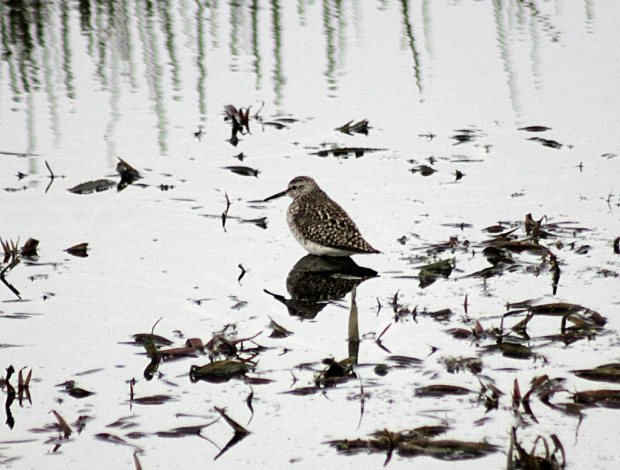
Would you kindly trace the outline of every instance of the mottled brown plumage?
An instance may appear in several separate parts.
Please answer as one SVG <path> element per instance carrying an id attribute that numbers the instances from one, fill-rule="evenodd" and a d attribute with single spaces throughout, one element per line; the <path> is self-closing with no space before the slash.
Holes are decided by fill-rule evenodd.
<path id="1" fill-rule="evenodd" d="M 281 196 L 288 195 L 294 199 L 287 210 L 287 222 L 292 233 L 299 243 L 311 254 L 322 256 L 348 256 L 353 254 L 374 253 L 380 253 L 364 240 L 357 227 L 345 211 L 324 192 L 319 187 L 311 177 L 301 176 L 293 179 L 289 184 L 287 190 L 270 197 L 266 200 L 274 199 Z"/>

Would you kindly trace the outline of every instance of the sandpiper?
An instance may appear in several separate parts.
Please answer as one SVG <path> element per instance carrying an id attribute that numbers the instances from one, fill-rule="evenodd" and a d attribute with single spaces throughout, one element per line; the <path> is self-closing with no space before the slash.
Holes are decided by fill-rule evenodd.
<path id="1" fill-rule="evenodd" d="M 319 256 L 349 256 L 355 254 L 369 254 L 380 253 L 364 240 L 357 227 L 345 211 L 322 190 L 312 178 L 305 176 L 299 176 L 291 180 L 286 190 L 264 199 L 265 202 L 287 195 L 294 199 L 287 209 L 287 222 L 294 237 L 309 253 Z"/>

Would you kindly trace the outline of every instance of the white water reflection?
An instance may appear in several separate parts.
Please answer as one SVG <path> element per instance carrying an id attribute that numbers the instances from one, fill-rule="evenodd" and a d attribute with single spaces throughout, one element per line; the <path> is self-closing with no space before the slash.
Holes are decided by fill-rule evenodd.
<path id="1" fill-rule="evenodd" d="M 511 426 L 519 423 L 509 408 L 514 378 L 526 392 L 531 379 L 544 374 L 565 378 L 568 391 L 615 387 L 576 378 L 570 371 L 616 361 L 619 260 L 611 245 L 620 234 L 618 184 L 618 9 L 614 2 L 411 2 L 235 2 L 84 2 L 2 3 L 2 60 L 0 64 L 0 168 L 3 240 L 40 239 L 38 263 L 20 263 L 5 276 L 22 299 L 0 284 L 0 365 L 33 368 L 32 403 L 11 406 L 16 426 L 2 428 L 0 460 L 15 468 L 76 465 L 109 468 L 132 465 L 133 448 L 97 440 L 96 434 L 112 433 L 141 448 L 143 468 L 240 465 L 266 468 L 383 465 L 385 455 L 342 456 L 324 443 L 330 439 L 365 438 L 379 429 L 401 430 L 449 421 L 448 438 L 490 441 L 502 450 L 484 459 L 458 463 L 394 456 L 389 466 L 431 465 L 435 468 L 504 468 Z M 285 202 L 250 204 L 281 189 L 293 176 L 309 174 L 346 209 L 382 255 L 356 258 L 357 263 L 380 273 L 356 287 L 361 345 L 358 371 L 368 395 L 360 424 L 359 382 L 353 381 L 307 397 L 284 393 L 313 384 L 314 373 L 299 364 L 346 358 L 349 298 L 306 307 L 315 317 L 302 322 L 290 314 L 304 289 L 292 286 L 291 274 L 304 255 L 286 229 Z M 220 384 L 189 383 L 188 368 L 208 362 L 207 356 L 162 363 L 156 380 L 142 378 L 149 361 L 130 341 L 133 334 L 147 331 L 162 317 L 155 331 L 181 345 L 186 337 L 208 338 L 232 323 L 243 338 L 264 330 L 257 342 L 272 349 L 261 353 L 255 375 L 274 382 L 254 386 L 254 415 L 245 404 L 251 387 L 238 379 Z M 585 305 L 608 318 L 604 333 L 567 345 L 540 337 L 559 333 L 559 318 L 538 319 L 530 328 L 536 359 L 514 360 L 446 335 L 448 327 L 471 328 L 475 318 L 486 328 L 498 327 L 506 303 L 532 299 Z M 587 409 L 582 421 L 533 402 L 538 420 L 518 431 L 528 449 L 537 435 L 559 435 L 571 466 L 607 468 L 616 458 L 615 410 Z M 482 255 L 483 228 L 500 222 L 520 223 L 527 214 L 573 228 L 542 242 L 558 257 L 562 273 L 557 295 L 553 295 L 548 260 L 526 255 L 516 271 L 488 279 L 467 276 L 490 265 Z M 488 413 L 474 398 L 418 398 L 413 391 L 420 386 L 444 382 L 479 390 L 478 379 L 470 373 L 448 374 L 442 360 L 454 356 L 481 356 L 483 371 L 503 393 L 499 409 Z M 219 449 L 201 438 L 164 439 L 152 433 L 209 422 L 219 416 L 214 407 L 221 407 L 253 433 L 213 463 Z M 452 236 L 460 239 L 456 249 L 435 256 L 457 260 L 451 276 L 421 290 L 416 267 L 429 261 L 424 247 L 447 242 Z M 123 190 L 80 196 L 66 190 L 86 181 L 104 178 L 116 180 L 117 155 L 138 169 L 145 178 Z M 228 103 L 261 114 L 234 148 L 223 110 Z M 57 432 L 34 433 L 54 421 L 53 408 L 72 424 L 83 414 L 92 418 L 81 433 L 56 443 Z M 390 324 L 381 342 L 394 354 L 423 359 L 421 368 L 392 368 L 384 378 L 374 374 L 374 364 L 393 364 L 373 340 Z M 159 406 L 129 405 L 129 380 L 136 378 L 135 397 L 169 393 L 176 401 Z M 55 386 L 70 379 L 96 394 L 82 401 L 68 397 Z M 220 421 L 201 432 L 222 448 L 233 432 Z M 366 118 L 371 124 L 369 135 L 346 135 L 333 129 Z M 386 149 L 343 157 L 315 155 L 332 147 Z M 267 339 L 270 318 L 295 333 L 286 339 Z M 89 258 L 75 258 L 63 251 L 79 242 L 89 242 Z M 235 164 L 259 169 L 258 177 L 243 177 L 224 168 Z M 422 314 L 448 308 L 454 315 L 443 324 Z M 394 322 L 396 292 L 399 306 L 421 312 Z M 517 130 L 533 124 L 552 128 L 542 134 Z M 410 172 L 424 164 L 436 170 L 432 177 Z M 530 138 L 543 138 L 563 145 L 556 150 Z M 221 218 L 228 197 L 231 203 L 224 232 Z M 57 177 L 50 183 L 46 161 Z M 130 426 L 112 425 L 124 417 Z"/>

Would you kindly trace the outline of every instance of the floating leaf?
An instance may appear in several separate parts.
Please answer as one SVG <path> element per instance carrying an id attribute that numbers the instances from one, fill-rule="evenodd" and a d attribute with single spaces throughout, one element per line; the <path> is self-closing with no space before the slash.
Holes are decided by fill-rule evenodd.
<path id="1" fill-rule="evenodd" d="M 132 399 L 131 402 L 132 403 L 144 405 L 160 405 L 172 401 L 176 401 L 173 397 L 169 395 L 153 395 L 151 396 L 141 397 Z"/>
<path id="2" fill-rule="evenodd" d="M 586 254 L 590 251 L 591 247 L 590 245 L 581 245 L 575 252 L 576 254 L 580 254 L 581 255 Z"/>
<path id="3" fill-rule="evenodd" d="M 399 368 L 413 367 L 423 364 L 423 361 L 417 358 L 408 356 L 398 355 L 393 355 L 388 357 L 388 360 L 395 362 Z"/>
<path id="4" fill-rule="evenodd" d="M 505 226 L 500 224 L 501 225 L 495 225 L 484 228 L 483 231 L 492 234 L 497 234 L 501 233 L 505 236 L 507 234 L 503 233 L 508 229 Z M 512 233 L 517 229 L 513 229 L 508 232 L 508 233 Z"/>
<path id="5" fill-rule="evenodd" d="M 500 249 L 505 249 L 515 253 L 530 252 L 538 254 L 544 254 L 549 252 L 549 249 L 546 247 L 537 243 L 525 241 L 502 241 L 498 242 L 495 242 L 491 245 Z"/>
<path id="6" fill-rule="evenodd" d="M 204 345 L 202 340 L 199 338 L 189 338 L 186 342 L 186 346 L 201 350 L 204 349 Z"/>
<path id="7" fill-rule="evenodd" d="M 192 382 L 203 380 L 214 383 L 226 382 L 232 378 L 242 376 L 253 368 L 254 364 L 248 361 L 227 360 L 216 361 L 203 366 L 192 365 L 190 368 L 190 378 Z"/>
<path id="8" fill-rule="evenodd" d="M 76 245 L 75 245 L 65 250 L 65 251 L 74 256 L 85 258 L 83 257 L 88 257 L 87 251 L 88 247 L 88 243 L 81 243 Z"/>
<path id="9" fill-rule="evenodd" d="M 350 135 L 354 133 L 358 133 L 366 135 L 368 134 L 368 120 L 363 120 L 352 125 L 353 121 L 350 121 L 344 125 L 334 130 Z"/>
<path id="10" fill-rule="evenodd" d="M 143 333 L 139 334 L 132 335 L 136 343 L 143 344 L 150 341 L 158 345 L 168 346 L 173 344 L 173 342 L 162 336 L 156 335 L 149 333 Z"/>
<path id="11" fill-rule="evenodd" d="M 115 435 L 107 433 L 99 433 L 94 435 L 94 437 L 99 440 L 110 443 L 118 445 L 132 446 L 131 445 L 123 439 Z"/>
<path id="12" fill-rule="evenodd" d="M 272 383 L 274 382 L 274 380 L 261 377 L 256 377 L 244 376 L 244 382 L 249 385 L 262 385 Z"/>
<path id="13" fill-rule="evenodd" d="M 545 126 L 541 126 L 537 125 L 538 126 L 531 126 L 523 127 L 518 129 L 519 131 L 536 132 L 544 132 L 552 129 L 550 128 Z"/>
<path id="14" fill-rule="evenodd" d="M 60 387 L 64 387 L 63 393 L 66 393 L 73 398 L 80 399 L 88 397 L 94 394 L 94 392 L 91 392 L 76 386 L 76 381 L 70 380 L 58 385 Z"/>
<path id="15" fill-rule="evenodd" d="M 169 431 L 160 431 L 155 434 L 160 437 L 171 438 L 176 438 L 190 436 L 195 436 L 204 437 L 201 434 L 202 430 L 212 425 L 219 420 L 219 418 L 209 423 L 202 425 L 189 426 L 179 427 L 173 429 Z"/>
<path id="16" fill-rule="evenodd" d="M 573 396 L 574 403 L 590 406 L 598 406 L 612 408 L 620 408 L 620 390 L 588 390 L 590 391 L 576 392 Z"/>
<path id="17" fill-rule="evenodd" d="M 286 129 L 289 127 L 288 126 L 280 122 L 274 121 L 263 121 L 260 123 L 264 126 L 269 126 L 273 127 L 278 130 Z"/>
<path id="18" fill-rule="evenodd" d="M 539 305 L 530 307 L 530 311 L 534 315 L 561 316 L 577 316 L 582 319 L 597 326 L 604 326 L 607 321 L 604 317 L 597 312 L 577 304 L 561 303 L 551 303 L 549 304 Z"/>
<path id="19" fill-rule="evenodd" d="M 502 353 L 503 356 L 512 358 L 517 359 L 528 359 L 532 357 L 533 353 L 530 348 L 522 344 L 511 342 L 506 341 L 489 347 L 486 349 L 499 349 Z"/>
<path id="20" fill-rule="evenodd" d="M 222 168 L 225 169 L 229 170 L 234 173 L 243 176 L 249 176 L 258 177 L 259 171 L 260 170 L 255 169 L 245 166 L 228 166 Z"/>
<path id="21" fill-rule="evenodd" d="M 183 357 L 196 356 L 198 352 L 196 348 L 190 347 L 179 347 L 177 348 L 173 348 L 162 350 L 158 350 L 157 352 L 159 356 L 165 356 L 169 358 Z M 151 354 L 147 351 L 152 358 L 154 354 Z"/>
<path id="22" fill-rule="evenodd" d="M 436 279 L 440 277 L 447 278 L 449 277 L 454 266 L 455 260 L 453 257 L 452 259 L 440 261 L 423 266 L 416 267 L 420 270 L 418 276 L 420 283 L 420 287 L 423 288 L 428 286 L 435 282 Z"/>
<path id="23" fill-rule="evenodd" d="M 354 358 L 350 357 L 340 361 L 336 361 L 332 358 L 327 358 L 323 360 L 323 364 L 327 365 L 327 368 L 321 372 L 315 381 L 318 387 L 320 385 L 326 386 L 342 380 L 357 377 L 353 371 L 353 365 L 356 363 Z"/>
<path id="24" fill-rule="evenodd" d="M 267 218 L 265 217 L 260 217 L 262 218 L 254 219 L 240 219 L 239 223 L 247 223 L 255 225 L 260 228 L 265 229 L 267 228 Z"/>
<path id="25" fill-rule="evenodd" d="M 434 425 L 430 426 L 422 426 L 412 429 L 391 434 L 398 434 L 398 440 L 404 442 L 420 439 L 436 437 L 447 432 L 449 428 L 447 425 Z M 380 437 L 385 435 L 391 431 L 383 430 L 372 433 L 373 436 Z"/>
<path id="26" fill-rule="evenodd" d="M 309 386 L 307 387 L 299 387 L 295 389 L 285 392 L 283 393 L 288 394 L 290 394 L 300 396 L 305 396 L 314 394 L 318 392 L 321 388 L 317 386 Z"/>
<path id="27" fill-rule="evenodd" d="M 484 135 L 482 132 L 476 129 L 462 129 L 456 130 L 456 134 L 451 137 L 452 139 L 456 140 L 455 145 L 471 142 L 479 138 Z"/>
<path id="28" fill-rule="evenodd" d="M 164 356 L 171 358 L 177 357 L 194 356 L 203 351 L 204 347 L 202 340 L 198 338 L 191 338 L 186 341 L 185 347 L 172 348 L 163 350 L 159 350 L 157 349 L 153 340 L 149 338 L 145 338 L 143 342 L 148 355 L 152 358 L 160 358 Z"/>
<path id="29" fill-rule="evenodd" d="M 410 170 L 413 174 L 418 172 L 423 176 L 430 176 L 436 172 L 438 170 L 436 170 L 431 167 L 427 165 L 418 165 L 420 166 L 414 168 Z"/>
<path id="30" fill-rule="evenodd" d="M 398 454 L 402 456 L 411 456 L 424 455 L 436 458 L 442 460 L 460 460 L 478 458 L 483 457 L 498 450 L 497 446 L 484 442 L 471 442 L 452 440 L 442 440 L 438 441 L 426 440 L 415 440 L 400 444 L 398 447 Z"/>
<path id="31" fill-rule="evenodd" d="M 112 423 L 107 425 L 106 427 L 116 428 L 123 429 L 127 429 L 132 428 L 138 425 L 136 421 L 135 422 L 136 414 L 131 416 L 127 416 L 120 418 Z"/>
<path id="32" fill-rule="evenodd" d="M 321 150 L 317 152 L 312 153 L 312 155 L 316 155 L 320 157 L 326 157 L 331 154 L 335 157 L 342 157 L 346 158 L 351 154 L 358 158 L 363 157 L 367 153 L 369 153 L 388 150 L 381 148 L 374 148 L 352 147 L 338 147 L 326 150 Z"/>
<path id="33" fill-rule="evenodd" d="M 430 316 L 434 319 L 438 321 L 447 321 L 453 314 L 453 312 L 448 308 L 444 309 L 438 310 L 437 311 L 427 312 L 422 312 L 422 314 Z"/>
<path id="34" fill-rule="evenodd" d="M 443 384 L 435 384 L 416 388 L 415 391 L 416 396 L 430 397 L 440 396 L 438 397 L 453 395 L 465 395 L 473 392 L 466 388 L 458 386 Z"/>
<path id="35" fill-rule="evenodd" d="M 615 383 L 620 383 L 620 363 L 613 363 L 599 366 L 593 369 L 577 370 L 571 371 L 576 375 L 581 378 L 588 380 Z"/>
<path id="36" fill-rule="evenodd" d="M 86 182 L 69 189 L 70 192 L 77 194 L 87 194 L 95 192 L 99 192 L 107 190 L 114 186 L 117 184 L 113 181 L 105 179 L 101 179 L 99 180 Z"/>
<path id="37" fill-rule="evenodd" d="M 470 339 L 475 337 L 474 331 L 463 328 L 453 328 L 446 331 L 454 338 L 457 339 Z"/>
<path id="38" fill-rule="evenodd" d="M 39 241 L 35 239 L 31 238 L 29 238 L 22 248 L 20 253 L 24 256 L 28 257 L 32 257 L 37 256 L 36 250 L 39 244 Z"/>
<path id="39" fill-rule="evenodd" d="M 485 442 L 469 442 L 454 440 L 433 440 L 428 438 L 447 432 L 447 426 L 427 426 L 400 432 L 392 432 L 387 429 L 373 433 L 373 439 L 339 440 L 330 441 L 327 443 L 341 452 L 352 454 L 363 451 L 368 452 L 387 452 L 387 458 L 385 464 L 390 460 L 392 452 L 395 451 L 402 456 L 412 457 L 425 455 L 444 460 L 457 460 L 479 458 L 498 450 L 497 446 L 492 445 Z"/>
<path id="40" fill-rule="evenodd" d="M 546 147 L 557 149 L 560 149 L 564 146 L 556 141 L 542 138 L 538 137 L 533 137 L 528 139 L 528 140 L 540 143 L 541 144 Z"/>

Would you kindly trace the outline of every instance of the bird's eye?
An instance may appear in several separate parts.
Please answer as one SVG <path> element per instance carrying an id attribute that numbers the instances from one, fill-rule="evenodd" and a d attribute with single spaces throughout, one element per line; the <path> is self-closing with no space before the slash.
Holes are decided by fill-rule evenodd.
<path id="1" fill-rule="evenodd" d="M 297 189 L 297 185 L 292 185 L 291 188 L 292 190 L 296 190 Z"/>

